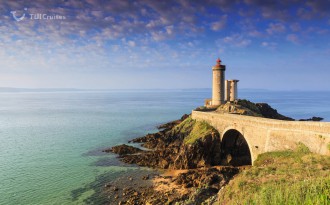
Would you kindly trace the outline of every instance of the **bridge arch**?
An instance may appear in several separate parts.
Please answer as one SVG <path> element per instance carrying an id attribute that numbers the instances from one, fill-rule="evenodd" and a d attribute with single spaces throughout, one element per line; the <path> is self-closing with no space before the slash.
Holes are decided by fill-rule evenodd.
<path id="1" fill-rule="evenodd" d="M 254 160 L 252 150 L 247 138 L 242 134 L 245 133 L 241 130 L 233 127 L 228 127 L 222 132 L 221 139 L 221 145 L 222 159 L 224 160 L 231 165 L 237 166 L 244 165 L 252 165 Z"/>
<path id="2" fill-rule="evenodd" d="M 222 142 L 226 137 L 228 130 L 233 129 L 241 133 L 247 142 L 250 151 L 252 164 L 257 159 L 258 155 L 266 152 L 292 149 L 296 147 L 298 142 L 302 142 L 306 144 L 312 152 L 329 156 L 330 154 L 329 146 L 330 142 L 330 122 L 313 122 L 287 121 L 277 120 L 251 116 L 240 115 L 217 112 L 212 112 L 192 111 L 192 119 L 200 121 L 205 121 L 214 127 L 220 134 Z M 222 154 L 219 158 L 223 158 Z"/>

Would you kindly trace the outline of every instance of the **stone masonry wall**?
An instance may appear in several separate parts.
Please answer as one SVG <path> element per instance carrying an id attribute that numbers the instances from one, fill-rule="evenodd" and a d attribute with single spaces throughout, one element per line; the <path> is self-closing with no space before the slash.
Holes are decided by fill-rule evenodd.
<path id="1" fill-rule="evenodd" d="M 257 158 L 258 155 L 265 152 L 289 149 L 294 149 L 299 141 L 304 144 L 313 152 L 325 155 L 330 155 L 330 151 L 328 147 L 330 143 L 330 122 L 313 122 L 291 121 L 286 121 L 255 117 L 223 113 L 210 112 L 192 111 L 192 118 L 198 120 L 205 121 L 217 129 L 221 136 L 221 140 L 225 132 L 232 129 L 234 129 L 240 132 L 245 138 L 248 143 L 253 161 Z"/>

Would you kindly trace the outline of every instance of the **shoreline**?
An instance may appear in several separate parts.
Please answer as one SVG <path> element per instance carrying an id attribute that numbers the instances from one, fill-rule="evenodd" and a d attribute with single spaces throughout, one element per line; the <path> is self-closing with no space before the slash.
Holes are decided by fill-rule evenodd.
<path id="1" fill-rule="evenodd" d="M 173 204 L 188 201 L 193 198 L 193 201 L 201 203 L 207 200 L 215 202 L 217 199 L 217 192 L 226 185 L 232 177 L 224 182 L 217 185 L 217 188 L 212 188 L 211 191 L 203 188 L 205 181 L 201 180 L 210 174 L 211 176 L 207 184 L 212 185 L 212 177 L 220 175 L 227 171 L 228 167 L 224 166 L 213 166 L 215 167 L 192 169 L 176 170 L 172 169 L 164 170 L 149 168 L 143 171 L 139 170 L 124 174 L 120 177 L 110 182 L 106 182 L 104 185 L 103 194 L 107 197 L 109 204 L 128 205 L 139 204 Z M 235 175 L 248 167 L 241 167 L 235 170 Z"/>
<path id="2" fill-rule="evenodd" d="M 134 164 L 149 171 L 130 172 L 130 175 L 125 174 L 116 180 L 104 183 L 103 193 L 111 204 L 168 204 L 183 203 L 190 200 L 201 203 L 206 200 L 213 200 L 220 189 L 227 184 L 233 176 L 240 172 L 245 167 L 219 166 L 220 158 L 215 161 L 211 160 L 213 152 L 209 152 L 210 143 L 215 142 L 212 149 L 218 153 L 220 147 L 217 142 L 218 136 L 213 133 L 213 128 L 207 127 L 209 131 L 205 133 L 201 133 L 201 138 L 197 139 L 197 147 L 185 144 L 184 139 L 192 131 L 193 127 L 200 125 L 198 122 L 192 121 L 189 115 L 185 115 L 180 119 L 166 123 L 157 127 L 159 131 L 145 136 L 129 140 L 127 144 L 119 145 L 102 151 L 117 154 L 118 159 L 127 164 Z M 145 149 L 139 149 L 136 144 L 143 147 Z M 192 155 L 186 155 L 183 153 L 191 153 Z M 186 130 L 185 126 L 190 127 Z"/>
<path id="3" fill-rule="evenodd" d="M 245 139 L 235 140 L 232 145 L 225 141 L 221 143 L 220 134 L 214 127 L 205 122 L 192 119 L 191 115 L 183 115 L 181 119 L 172 121 L 158 126 L 158 132 L 145 135 L 128 141 L 128 144 L 122 144 L 102 151 L 116 153 L 120 161 L 129 164 L 133 164 L 138 166 L 151 168 L 150 174 L 143 176 L 142 172 L 134 178 L 130 176 L 116 181 L 120 189 L 114 188 L 106 193 L 109 199 L 114 199 L 109 204 L 150 204 L 154 205 L 159 204 L 201 204 L 203 203 L 212 204 L 217 201 L 218 194 L 233 178 L 236 175 L 243 171 L 252 167 L 252 158 Z M 242 115 L 257 116 L 267 118 L 294 121 L 294 119 L 280 114 L 266 103 L 255 104 L 246 100 L 241 100 L 234 110 Z M 228 106 L 224 105 L 219 107 L 216 111 L 232 113 L 230 108 L 228 111 Z M 240 152 L 231 153 L 230 149 L 240 150 Z M 107 185 L 106 183 L 105 187 L 112 187 L 113 184 Z M 139 149 L 136 143 L 143 148 Z M 316 117 L 306 120 L 310 121 Z"/>

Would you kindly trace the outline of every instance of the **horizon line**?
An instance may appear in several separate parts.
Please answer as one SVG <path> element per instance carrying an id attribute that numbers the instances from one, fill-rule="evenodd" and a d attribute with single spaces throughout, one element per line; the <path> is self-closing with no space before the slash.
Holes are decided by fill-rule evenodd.
<path id="1" fill-rule="evenodd" d="M 135 91 L 142 90 L 207 90 L 205 89 L 211 90 L 212 88 L 211 87 L 201 88 L 58 88 L 54 87 L 50 88 L 37 88 L 7 87 L 0 87 L 0 92 L 27 92 L 32 91 L 36 92 L 49 91 L 57 92 L 55 91 L 108 91 L 121 90 L 125 91 L 130 90 L 137 90 Z M 243 90 L 264 91 L 277 92 L 275 91 L 288 92 L 311 92 L 315 91 L 322 92 L 330 92 L 330 90 L 314 90 L 316 89 L 310 90 L 302 90 L 298 89 L 286 90 L 281 89 L 277 90 L 275 89 L 255 88 L 239 88 L 239 90 Z"/>

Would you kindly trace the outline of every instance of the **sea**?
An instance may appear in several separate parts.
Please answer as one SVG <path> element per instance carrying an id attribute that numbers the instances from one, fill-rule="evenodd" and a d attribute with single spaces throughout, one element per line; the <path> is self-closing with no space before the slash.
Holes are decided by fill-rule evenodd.
<path id="1" fill-rule="evenodd" d="M 124 143 L 133 138 L 157 131 L 156 126 L 179 118 L 185 113 L 189 113 L 195 108 L 204 104 L 204 99 L 211 97 L 211 89 L 183 89 L 181 90 L 134 90 L 66 91 L 0 92 L 0 205 L 6 205 L 31 204 L 36 205 L 61 204 L 98 204 L 100 190 L 105 181 L 111 181 L 132 170 L 144 170 L 136 166 L 129 166 L 119 162 L 115 155 L 102 152 L 103 149 Z M 245 90 L 238 90 L 240 99 L 247 99 L 254 102 L 266 102 L 283 114 L 297 119 L 308 118 L 314 116 L 323 117 L 325 121 L 330 121 L 330 92 L 324 91 L 287 91 Z"/>

